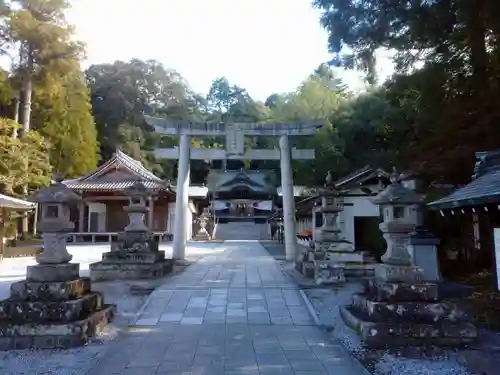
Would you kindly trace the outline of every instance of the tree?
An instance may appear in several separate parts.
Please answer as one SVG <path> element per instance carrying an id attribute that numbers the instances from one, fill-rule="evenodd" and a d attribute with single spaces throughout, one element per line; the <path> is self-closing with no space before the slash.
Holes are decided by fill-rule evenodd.
<path id="1" fill-rule="evenodd" d="M 91 113 L 90 96 L 81 71 L 75 66 L 75 71 L 59 78 L 64 90 L 53 92 L 50 86 L 39 86 L 36 91 L 33 122 L 40 133 L 46 138 L 50 145 L 50 159 L 54 170 L 63 173 L 68 179 L 84 175 L 94 170 L 99 160 L 99 147 L 96 126 Z"/>
<path id="2" fill-rule="evenodd" d="M 48 147 L 42 136 L 35 131 L 28 132 L 22 139 L 11 137 L 19 126 L 15 121 L 4 118 L 0 118 L 0 188 L 3 193 L 17 196 L 21 195 L 22 187 L 28 186 L 30 192 L 40 187 L 50 183 L 50 177 L 51 167 L 49 161 Z"/>
<path id="3" fill-rule="evenodd" d="M 82 46 L 72 40 L 73 34 L 73 29 L 66 21 L 64 12 L 70 6 L 67 0 L 16 0 L 11 3 L 12 7 L 8 13 L 6 24 L 6 33 L 7 41 L 11 46 L 11 51 L 19 56 L 15 69 L 20 81 L 20 96 L 23 110 L 20 117 L 24 133 L 30 129 L 32 94 L 35 80 L 41 81 L 50 80 L 54 90 L 63 88 L 59 85 L 55 85 L 55 81 L 51 79 L 52 74 L 62 75 L 74 71 L 74 62 L 79 60 L 83 51 Z"/>
<path id="4" fill-rule="evenodd" d="M 500 89 L 496 83 L 500 72 L 498 63 L 500 54 L 500 8 L 497 1 L 483 0 L 475 2 L 457 1 L 424 1 L 420 2 L 331 0 L 316 0 L 315 5 L 323 11 L 321 22 L 329 34 L 329 49 L 337 55 L 336 62 L 345 67 L 363 69 L 371 79 L 375 74 L 375 54 L 381 47 L 393 51 L 397 75 L 386 84 L 384 90 L 396 117 L 392 119 L 391 127 L 400 135 L 404 129 L 409 130 L 409 137 L 404 145 L 391 145 L 395 147 L 410 149 L 402 163 L 433 180 L 443 180 L 449 183 L 462 183 L 470 177 L 471 170 L 456 167 L 464 163 L 473 166 L 474 151 L 500 147 L 497 125 L 500 120 Z"/>
<path id="5" fill-rule="evenodd" d="M 329 169 L 340 170 L 343 162 L 341 144 L 336 126 L 329 121 L 332 116 L 346 101 L 345 94 L 335 86 L 331 85 L 334 75 L 312 74 L 297 88 L 296 92 L 285 95 L 272 110 L 272 116 L 275 121 L 282 122 L 290 122 L 320 120 L 325 121 L 324 127 L 312 137 L 302 137 L 294 140 L 294 145 L 299 148 L 312 148 L 316 150 L 316 158 L 312 161 L 294 161 L 295 183 L 311 186 L 316 186 L 324 183 L 325 177 Z"/>

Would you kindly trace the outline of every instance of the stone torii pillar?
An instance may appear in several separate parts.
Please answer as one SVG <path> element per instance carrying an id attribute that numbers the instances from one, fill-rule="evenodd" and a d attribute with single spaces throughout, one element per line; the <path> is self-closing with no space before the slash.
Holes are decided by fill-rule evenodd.
<path id="1" fill-rule="evenodd" d="M 225 160 L 229 159 L 250 160 L 280 160 L 286 252 L 286 260 L 295 260 L 297 249 L 292 167 L 291 159 L 302 160 L 314 160 L 314 150 L 291 148 L 289 144 L 289 136 L 297 136 L 314 135 L 318 128 L 324 125 L 320 122 L 314 122 L 286 124 L 278 123 L 273 124 L 265 123 L 199 123 L 183 122 L 160 118 L 144 116 L 147 123 L 159 133 L 181 136 L 179 148 L 155 149 L 155 158 L 179 159 L 178 169 L 176 208 L 174 238 L 174 257 L 178 259 L 184 259 L 186 236 L 186 213 L 188 209 L 189 159 L 204 160 Z M 256 149 L 244 150 L 244 136 L 280 136 L 279 149 Z M 190 149 L 190 136 L 226 137 L 226 149 Z"/>
<path id="2" fill-rule="evenodd" d="M 293 175 L 291 160 L 291 152 L 289 142 L 289 138 L 287 134 L 280 135 L 279 143 L 281 156 L 280 161 L 282 194 L 283 210 L 283 218 L 286 256 L 286 260 L 295 261 L 297 254 L 297 241 L 296 232 L 295 209 Z"/>
<path id="3" fill-rule="evenodd" d="M 180 144 L 177 181 L 176 201 L 174 230 L 173 247 L 173 258 L 181 260 L 185 258 L 185 246 L 187 238 L 187 230 L 186 226 L 187 212 L 189 208 L 189 198 L 190 172 L 190 135 L 186 133 L 182 133 L 180 137 Z"/>

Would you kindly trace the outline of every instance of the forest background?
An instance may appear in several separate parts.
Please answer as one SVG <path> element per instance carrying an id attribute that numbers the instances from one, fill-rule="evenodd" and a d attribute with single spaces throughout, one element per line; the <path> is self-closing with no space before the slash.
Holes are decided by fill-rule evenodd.
<path id="1" fill-rule="evenodd" d="M 368 164 L 386 168 L 393 166 L 419 174 L 429 187 L 433 183 L 462 184 L 469 180 L 474 163 L 474 152 L 500 147 L 498 124 L 499 111 L 500 3 L 492 0 L 469 2 L 450 0 L 428 2 L 388 1 L 318 0 L 313 4 L 322 11 L 321 22 L 329 34 L 329 49 L 335 57 L 329 64 L 320 64 L 293 92 L 272 94 L 263 102 L 253 99 L 244 88 L 233 84 L 224 77 L 215 78 L 207 96 L 195 92 L 177 71 L 154 60 L 117 61 L 91 66 L 82 72 L 81 62 L 85 55 L 85 47 L 74 38 L 74 28 L 66 21 L 65 12 L 71 4 L 64 0 L 19 0 L 0 2 L 0 53 L 11 61 L 12 69 L 0 71 L 0 191 L 17 196 L 26 196 L 30 191 L 48 183 L 53 172 L 61 172 L 68 178 L 81 176 L 93 170 L 119 148 L 165 179 L 175 181 L 176 173 L 175 161 L 154 160 L 153 151 L 156 147 L 176 145 L 178 139 L 158 135 L 144 122 L 143 114 L 192 121 L 277 122 L 321 120 L 326 124 L 315 136 L 293 139 L 296 147 L 316 149 L 316 161 L 294 162 L 294 178 L 297 185 L 322 186 L 327 170 L 337 178 Z M 357 68 L 367 74 L 368 90 L 353 95 L 329 66 Z M 394 52 L 397 73 L 384 82 L 377 82 L 374 53 L 381 48 Z M 210 168 L 221 166 L 195 160 L 192 164 L 192 183 L 203 183 Z M 274 137 L 247 137 L 247 146 L 269 148 L 278 146 Z M 195 139 L 191 140 L 196 147 L 223 148 L 225 140 L 214 138 Z M 277 169 L 277 163 L 244 161 L 241 166 L 231 162 L 228 167 L 266 168 Z"/>

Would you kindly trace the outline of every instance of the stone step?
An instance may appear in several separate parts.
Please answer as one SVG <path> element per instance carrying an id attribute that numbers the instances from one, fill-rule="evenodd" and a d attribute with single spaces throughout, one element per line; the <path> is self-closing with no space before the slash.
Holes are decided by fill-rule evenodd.
<path id="1" fill-rule="evenodd" d="M 0 321 L 9 319 L 11 323 L 17 323 L 21 324 L 28 323 L 70 322 L 83 319 L 89 315 L 92 311 L 101 310 L 103 307 L 103 296 L 97 292 L 92 292 L 77 299 L 65 301 L 26 301 L 9 299 L 0 302 Z"/>
<path id="2" fill-rule="evenodd" d="M 366 280 L 365 289 L 365 294 L 375 301 L 439 301 L 439 285 L 436 283 L 428 282 L 424 282 L 416 284 L 397 282 L 388 282 L 375 279 Z"/>
<path id="3" fill-rule="evenodd" d="M 152 264 L 165 259 L 165 251 L 147 252 L 134 252 L 114 251 L 103 253 L 102 258 L 102 263 L 135 263 Z"/>
<path id="4" fill-rule="evenodd" d="M 101 332 L 106 325 L 111 321 L 115 313 L 116 309 L 116 305 L 106 305 L 103 309 L 93 312 L 84 319 L 72 322 L 66 323 L 34 324 L 14 324 L 6 322 L 0 322 L 0 350 L 27 349 L 63 349 L 85 345 L 91 337 Z"/>
<path id="5" fill-rule="evenodd" d="M 340 314 L 346 325 L 357 332 L 366 346 L 373 348 L 398 347 L 418 345 L 459 346 L 472 343 L 477 340 L 478 336 L 477 329 L 471 323 L 465 322 L 455 322 L 444 321 L 430 324 L 414 322 L 400 322 L 388 321 L 374 322 L 370 321 L 364 316 L 351 307 L 340 306 Z"/>
<path id="6" fill-rule="evenodd" d="M 41 282 L 21 281 L 12 283 L 10 288 L 11 298 L 16 300 L 37 301 L 43 300 L 46 301 L 61 301 L 77 299 L 89 293 L 91 289 L 89 278 L 82 277 L 74 280 L 55 282 Z"/>
<path id="7" fill-rule="evenodd" d="M 401 321 L 410 321 L 410 320 L 432 324 L 432 323 L 446 320 L 452 322 L 465 321 L 469 318 L 463 311 L 459 310 L 456 304 L 448 301 L 432 302 L 418 301 L 384 302 L 376 301 L 363 294 L 355 293 L 353 296 L 353 307 L 358 311 L 367 316 L 368 320 L 377 322 L 382 321 L 396 320 Z"/>

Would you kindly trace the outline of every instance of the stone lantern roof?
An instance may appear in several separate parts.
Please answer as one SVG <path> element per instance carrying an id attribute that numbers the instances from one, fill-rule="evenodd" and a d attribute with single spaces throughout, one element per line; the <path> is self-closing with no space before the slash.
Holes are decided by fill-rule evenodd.
<path id="1" fill-rule="evenodd" d="M 404 187 L 401 182 L 403 175 L 397 174 L 394 168 L 391 178 L 391 184 L 389 185 L 372 199 L 372 203 L 379 205 L 406 205 L 421 204 L 424 200 L 424 196 L 418 193 L 411 189 Z"/>
<path id="2" fill-rule="evenodd" d="M 68 203 L 80 202 L 82 199 L 82 197 L 74 192 L 64 184 L 62 183 L 63 179 L 63 174 L 57 173 L 53 178 L 53 182 L 50 186 L 42 188 L 35 193 L 29 197 L 29 201 L 45 204 L 44 203 L 52 204 L 59 203 Z"/>

